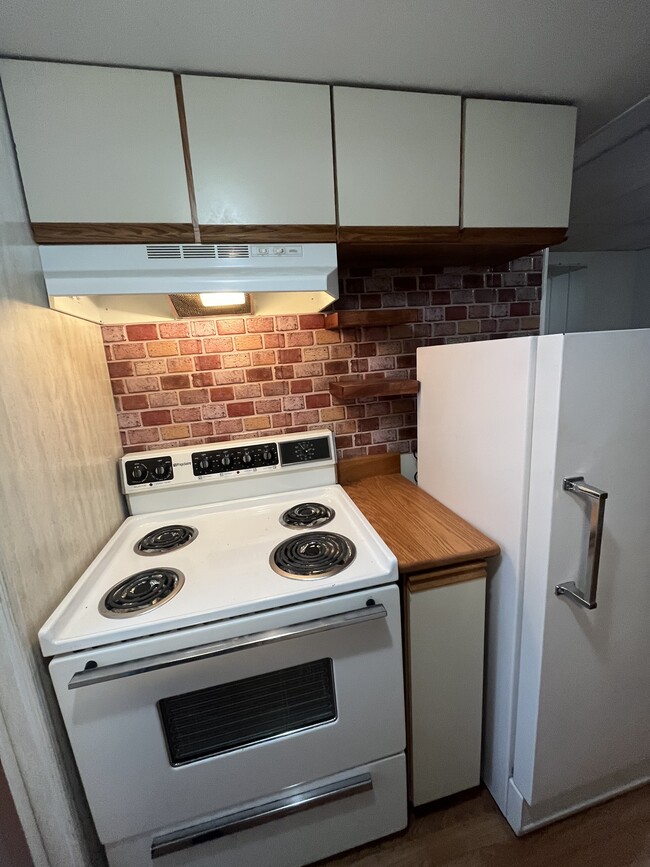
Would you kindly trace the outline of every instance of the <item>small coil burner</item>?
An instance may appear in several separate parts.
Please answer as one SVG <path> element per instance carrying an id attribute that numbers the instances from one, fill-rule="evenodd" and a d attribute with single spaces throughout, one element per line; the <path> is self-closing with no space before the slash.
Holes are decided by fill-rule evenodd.
<path id="1" fill-rule="evenodd" d="M 280 519 L 280 523 L 287 527 L 307 528 L 318 527 L 330 522 L 334 518 L 335 514 L 334 510 L 329 507 L 319 503 L 311 502 L 297 504 L 283 513 Z"/>
<path id="2" fill-rule="evenodd" d="M 158 528 L 147 534 L 138 541 L 134 547 L 135 552 L 144 556 L 148 556 L 175 551 L 191 543 L 199 533 L 196 529 L 185 525 L 169 525 Z"/>
<path id="3" fill-rule="evenodd" d="M 163 568 L 164 569 L 149 569 L 134 574 L 114 586 L 106 595 L 99 606 L 100 613 L 107 617 L 125 617 L 145 613 L 149 610 L 168 601 L 179 591 L 184 582 L 184 575 L 179 570 Z"/>
<path id="4" fill-rule="evenodd" d="M 353 543 L 342 535 L 326 532 L 312 532 L 290 538 L 279 544 L 273 551 L 270 558 L 270 564 L 274 571 L 285 577 L 301 580 L 312 580 L 330 577 L 339 573 L 355 559 L 356 549 Z"/>

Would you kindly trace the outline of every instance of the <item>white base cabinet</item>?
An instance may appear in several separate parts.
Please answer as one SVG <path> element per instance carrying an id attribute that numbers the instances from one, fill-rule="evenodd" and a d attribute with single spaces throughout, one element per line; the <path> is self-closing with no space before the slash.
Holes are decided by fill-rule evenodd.
<path id="1" fill-rule="evenodd" d="M 407 649 L 410 673 L 410 797 L 414 807 L 478 785 L 480 780 L 483 688 L 484 631 L 486 587 L 485 569 L 482 565 L 460 566 L 455 576 L 454 569 L 434 571 L 428 581 L 407 581 Z"/>

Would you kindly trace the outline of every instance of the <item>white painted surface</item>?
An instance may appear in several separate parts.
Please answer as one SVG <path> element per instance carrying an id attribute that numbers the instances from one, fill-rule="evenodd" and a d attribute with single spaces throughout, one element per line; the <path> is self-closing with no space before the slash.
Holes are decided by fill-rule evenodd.
<path id="1" fill-rule="evenodd" d="M 475 786 L 480 783 L 485 603 L 486 583 L 485 578 L 408 594 L 409 650 L 410 660 L 411 742 L 410 754 L 413 805 L 417 806 Z"/>
<path id="2" fill-rule="evenodd" d="M 623 9 L 609 0 L 573 0 L 558 12 L 557 4 L 499 0 L 470 3 L 454 0 L 412 0 L 406 4 L 382 0 L 311 0 L 279 0 L 262 4 L 257 0 L 239 0 L 235 3 L 194 0 L 189 10 L 182 4 L 160 4 L 159 0 L 142 0 L 128 5 L 117 0 L 84 0 L 83 4 L 62 0 L 4 0 L 0 53 L 132 66 L 150 66 L 219 75 L 252 76 L 433 90 L 443 92 L 574 102 L 581 108 L 581 138 L 648 94 L 650 90 L 650 67 L 639 60 L 645 56 L 650 12 L 646 0 L 627 0 Z"/>
<path id="3" fill-rule="evenodd" d="M 456 96 L 342 87 L 333 87 L 333 94 L 339 222 L 342 226 L 457 226 L 459 219 L 461 98 Z"/>
<path id="4" fill-rule="evenodd" d="M 131 641 L 57 657 L 50 665 L 50 672 L 100 838 L 105 844 L 169 826 L 191 824 L 203 815 L 229 809 L 239 803 L 266 796 L 309 780 L 313 780 L 404 751 L 405 736 L 399 590 L 395 584 L 282 608 Z M 157 706 L 159 699 L 238 680 L 323 658 L 332 658 L 336 693 L 336 720 L 175 767 L 170 764 Z M 271 643 L 214 658 L 205 658 L 104 683 L 68 690 L 70 678 L 92 660 L 103 666 L 256 633 L 301 624 L 313 619 L 365 608 L 369 596 L 387 609 L 388 617 Z M 119 764 L 114 763 L 117 751 L 123 757 Z"/>
<path id="5" fill-rule="evenodd" d="M 568 225 L 576 118 L 577 110 L 570 106 L 469 99 L 464 102 L 464 139 L 462 225 L 468 227 L 564 227 Z"/>
<path id="6" fill-rule="evenodd" d="M 376 762 L 297 787 L 294 791 L 298 793 L 320 783 L 340 781 L 356 774 L 370 773 L 373 790 L 269 823 L 160 858 L 157 862 L 161 867 L 212 867 L 240 867 L 257 864 L 267 867 L 299 867 L 400 830 L 407 825 L 405 760 L 403 754 Z M 107 851 L 110 867 L 132 867 L 150 862 L 151 844 L 157 834 L 149 833 L 122 843 L 108 846 Z M 202 818 L 209 822 L 214 816 L 207 815 Z"/>
<path id="7" fill-rule="evenodd" d="M 546 336 L 539 339 L 538 347 L 527 544 L 513 782 L 532 806 L 630 768 L 630 780 L 637 779 L 640 762 L 650 771 L 647 751 L 650 740 L 650 670 L 646 664 L 650 648 L 647 615 L 650 605 L 650 584 L 646 578 L 650 554 L 650 465 L 647 448 L 650 425 L 650 381 L 640 373 L 650 366 L 650 330 Z M 597 608 L 590 612 L 554 595 L 554 584 L 571 579 L 583 585 L 586 513 L 582 500 L 561 490 L 563 477 L 583 474 L 587 482 L 607 491 Z"/>
<path id="8" fill-rule="evenodd" d="M 562 251 L 549 253 L 550 275 L 546 300 L 548 319 L 546 333 L 596 331 L 650 327 L 650 251 L 590 252 L 575 253 Z"/>
<path id="9" fill-rule="evenodd" d="M 2 60 L 0 71 L 29 210 L 32 222 L 190 222 L 190 212 L 173 78 L 171 73 Z"/>
<path id="10" fill-rule="evenodd" d="M 182 80 L 199 223 L 205 224 L 335 224 L 334 188 L 329 87 L 317 85 L 190 76 L 183 76 Z"/>
<path id="11" fill-rule="evenodd" d="M 416 370 L 421 384 L 418 413 L 418 480 L 420 486 L 497 542 L 501 548 L 501 556 L 489 564 L 487 603 L 486 686 L 485 700 L 483 777 L 497 803 L 505 812 L 514 722 L 514 685 L 518 663 L 519 597 L 523 582 L 523 539 L 527 501 L 527 481 L 532 408 L 528 405 L 535 360 L 535 337 L 487 343 L 480 342 L 418 349 Z"/>

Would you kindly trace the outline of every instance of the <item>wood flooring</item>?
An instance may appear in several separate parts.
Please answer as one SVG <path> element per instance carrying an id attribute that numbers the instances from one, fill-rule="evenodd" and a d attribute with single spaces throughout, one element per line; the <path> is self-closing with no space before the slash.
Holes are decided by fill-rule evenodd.
<path id="1" fill-rule="evenodd" d="M 485 789 L 478 789 L 459 797 L 447 800 L 439 806 L 416 810 L 412 815 L 408 829 L 404 832 L 319 863 L 319 867 L 457 867 L 633 867 L 650 867 L 650 787 L 646 786 L 520 838 L 516 837 Z"/>

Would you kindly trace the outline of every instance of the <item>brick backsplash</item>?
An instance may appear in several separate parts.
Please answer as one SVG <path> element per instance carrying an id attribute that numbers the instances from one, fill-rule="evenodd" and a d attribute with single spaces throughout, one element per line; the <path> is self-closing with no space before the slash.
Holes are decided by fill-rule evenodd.
<path id="1" fill-rule="evenodd" d="M 416 449 L 416 401 L 415 397 L 369 398 L 341 401 L 328 394 L 332 380 L 351 378 L 415 378 L 415 350 L 419 346 L 504 338 L 538 333 L 543 261 L 537 254 L 491 269 L 448 268 L 437 274 L 422 268 L 341 270 L 340 297 L 333 309 L 381 309 L 410 307 L 418 312 L 413 324 L 324 330 L 324 314 L 205 318 L 153 324 L 103 326 L 103 336 L 124 452 L 190 445 L 329 427 L 335 433 L 339 458 Z"/>

